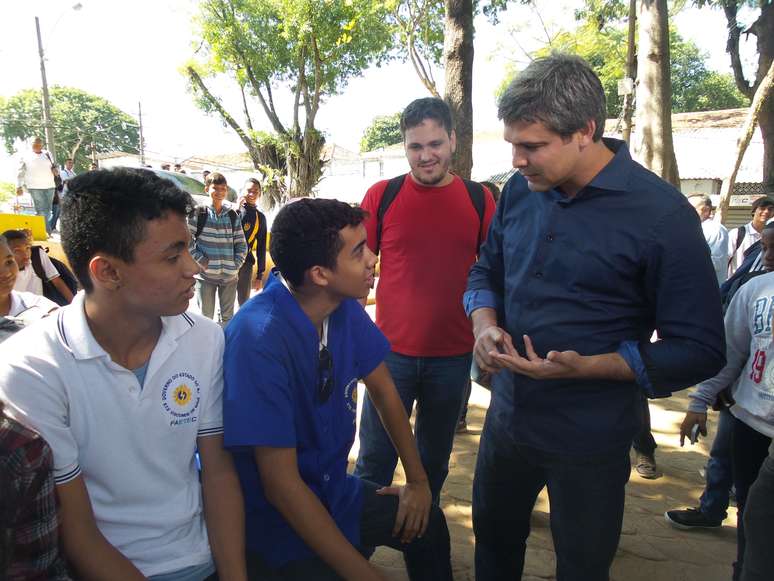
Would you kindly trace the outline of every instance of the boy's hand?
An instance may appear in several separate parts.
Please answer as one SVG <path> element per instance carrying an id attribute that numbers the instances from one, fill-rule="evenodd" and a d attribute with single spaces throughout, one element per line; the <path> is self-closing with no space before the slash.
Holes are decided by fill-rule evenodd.
<path id="1" fill-rule="evenodd" d="M 409 543 L 417 537 L 422 537 L 428 525 L 432 499 L 429 486 L 427 481 L 408 483 L 404 486 L 395 486 L 380 488 L 376 494 L 385 495 L 389 494 L 399 496 L 399 505 L 395 523 L 392 534 L 395 538 L 400 534 L 402 543 Z"/>

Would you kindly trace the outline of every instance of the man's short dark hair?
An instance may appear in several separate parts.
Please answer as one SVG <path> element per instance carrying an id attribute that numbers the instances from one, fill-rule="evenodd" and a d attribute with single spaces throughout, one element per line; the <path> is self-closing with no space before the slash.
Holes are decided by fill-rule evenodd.
<path id="1" fill-rule="evenodd" d="M 97 170 L 77 176 L 68 182 L 68 195 L 62 199 L 61 236 L 63 249 L 78 280 L 88 294 L 94 289 L 89 276 L 89 262 L 96 253 L 103 252 L 131 264 L 135 259 L 134 249 L 146 236 L 146 223 L 151 220 L 161 218 L 170 211 L 185 217 L 194 209 L 194 203 L 190 195 L 180 189 L 169 180 L 160 177 L 147 169 L 117 168 L 109 170 Z"/>
<path id="2" fill-rule="evenodd" d="M 774 199 L 767 196 L 764 196 L 757 199 L 752 203 L 751 208 L 751 212 L 754 214 L 757 209 L 763 207 L 774 206 Z"/>
<path id="3" fill-rule="evenodd" d="M 262 186 L 261 183 L 259 179 L 252 177 L 250 177 L 245 180 L 245 185 L 249 182 L 254 184 L 258 186 L 259 190 L 263 191 L 262 190 Z"/>
<path id="4" fill-rule="evenodd" d="M 414 100 L 404 110 L 401 115 L 400 122 L 400 127 L 401 135 L 405 137 L 405 132 L 409 129 L 419 126 L 426 120 L 430 119 L 435 121 L 444 128 L 450 136 L 453 129 L 453 123 L 450 109 L 446 103 L 440 98 L 427 97 Z"/>
<path id="5" fill-rule="evenodd" d="M 587 63 L 581 57 L 559 53 L 554 53 L 549 56 L 536 59 L 512 81 L 500 98 L 498 104 L 498 117 L 508 125 L 518 122 L 536 123 L 541 122 L 550 130 L 565 138 L 586 127 L 592 119 L 596 124 L 593 140 L 599 142 L 604 132 L 606 113 L 606 101 L 604 89 L 598 77 Z"/>
<path id="6" fill-rule="evenodd" d="M 348 226 L 356 226 L 362 223 L 368 215 L 366 211 L 337 200 L 304 198 L 289 203 L 282 208 L 273 221 L 270 240 L 270 255 L 285 279 L 294 287 L 299 287 L 303 284 L 305 271 L 315 266 L 320 266 L 335 270 L 338 255 L 344 244 L 339 231 Z"/>
<path id="7" fill-rule="evenodd" d="M 28 242 L 29 240 L 27 233 L 22 230 L 9 229 L 2 233 L 2 235 L 8 243 L 12 242 L 21 241 Z"/>
<path id="8" fill-rule="evenodd" d="M 224 175 L 218 172 L 209 173 L 205 179 L 205 187 L 212 185 L 227 185 L 227 181 Z"/>

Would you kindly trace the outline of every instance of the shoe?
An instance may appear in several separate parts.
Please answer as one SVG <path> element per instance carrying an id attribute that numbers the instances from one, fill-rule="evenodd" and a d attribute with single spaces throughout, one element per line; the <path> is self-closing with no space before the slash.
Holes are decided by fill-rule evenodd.
<path id="1" fill-rule="evenodd" d="M 690 530 L 696 528 L 702 528 L 706 529 L 719 528 L 722 524 L 722 520 L 710 520 L 699 508 L 689 508 L 680 510 L 672 510 L 665 512 L 665 519 L 674 527 L 683 530 Z"/>
<path id="2" fill-rule="evenodd" d="M 466 417 L 465 419 L 464 417 L 459 420 L 455 430 L 457 434 L 461 433 L 465 433 L 467 432 L 467 428 Z"/>
<path id="3" fill-rule="evenodd" d="M 657 468 L 654 456 L 640 453 L 637 453 L 637 459 L 635 467 L 636 472 L 643 478 L 648 479 L 658 479 L 661 475 Z"/>

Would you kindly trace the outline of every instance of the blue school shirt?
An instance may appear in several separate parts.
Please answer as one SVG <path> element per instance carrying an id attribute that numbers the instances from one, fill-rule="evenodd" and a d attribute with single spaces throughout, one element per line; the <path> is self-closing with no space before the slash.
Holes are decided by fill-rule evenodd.
<path id="1" fill-rule="evenodd" d="M 319 338 L 315 327 L 273 271 L 263 291 L 242 307 L 226 328 L 224 408 L 224 445 L 232 451 L 244 495 L 246 518 L 246 543 L 248 550 L 256 552 L 272 567 L 312 557 L 313 553 L 266 498 L 254 458 L 253 446 L 296 448 L 300 476 L 330 513 L 340 530 L 354 546 L 359 546 L 359 523 L 361 511 L 361 485 L 359 479 L 347 474 L 348 454 L 354 441 L 355 431 L 358 379 L 369 375 L 384 359 L 389 350 L 389 343 L 356 300 L 346 300 L 329 316 L 327 347 L 333 359 L 333 390 L 328 400 L 321 404 L 318 398 L 319 384 L 318 362 Z"/>

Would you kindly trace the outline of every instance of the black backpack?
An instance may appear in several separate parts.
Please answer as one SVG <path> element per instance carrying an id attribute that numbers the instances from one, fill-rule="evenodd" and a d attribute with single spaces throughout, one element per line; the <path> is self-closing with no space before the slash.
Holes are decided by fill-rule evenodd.
<path id="1" fill-rule="evenodd" d="M 195 211 L 197 215 L 197 224 L 194 239 L 198 239 L 206 224 L 208 216 L 207 206 L 200 206 Z M 237 222 L 239 221 L 239 217 L 236 211 L 232 209 L 228 209 L 227 212 L 231 221 L 232 229 L 234 231 L 237 227 Z"/>
<path id="2" fill-rule="evenodd" d="M 399 192 L 405 180 L 407 174 L 394 177 L 389 181 L 384 192 L 377 212 L 376 241 L 374 253 L 379 254 L 382 230 L 382 223 L 387 210 Z M 472 203 L 479 217 L 478 249 L 480 249 L 482 234 L 484 226 L 485 202 L 485 195 L 483 186 L 480 183 L 469 180 L 463 179 L 464 184 L 469 195 Z"/>
<path id="3" fill-rule="evenodd" d="M 61 306 L 65 306 L 69 303 L 65 298 L 53 284 L 46 279 L 46 275 L 42 265 L 41 251 L 49 252 L 47 248 L 45 249 L 40 246 L 32 246 L 31 262 L 33 270 L 43 284 L 43 294 L 45 297 Z M 49 259 L 56 269 L 59 275 L 70 291 L 74 294 L 78 292 L 78 281 L 68 266 L 56 258 L 49 256 Z"/>

